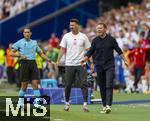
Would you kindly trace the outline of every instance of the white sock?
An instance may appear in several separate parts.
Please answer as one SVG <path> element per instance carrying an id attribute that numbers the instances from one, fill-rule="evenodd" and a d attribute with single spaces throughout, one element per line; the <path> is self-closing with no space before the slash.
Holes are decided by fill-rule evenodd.
<path id="1" fill-rule="evenodd" d="M 69 105 L 69 102 L 64 103 L 67 105 Z"/>
<path id="2" fill-rule="evenodd" d="M 86 106 L 87 104 L 87 102 L 84 102 L 83 105 Z"/>

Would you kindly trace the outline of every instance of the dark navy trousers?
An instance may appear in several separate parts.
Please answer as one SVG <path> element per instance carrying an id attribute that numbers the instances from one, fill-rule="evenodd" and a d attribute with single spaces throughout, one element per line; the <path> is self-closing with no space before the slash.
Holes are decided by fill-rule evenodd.
<path id="1" fill-rule="evenodd" d="M 100 92 L 102 100 L 103 107 L 104 106 L 108 105 L 110 106 L 112 105 L 113 93 L 113 88 L 114 72 L 114 67 L 112 67 L 105 69 L 101 67 L 96 66 L 98 67 L 96 67 L 97 73 L 97 84 L 98 84 L 100 88 Z"/>

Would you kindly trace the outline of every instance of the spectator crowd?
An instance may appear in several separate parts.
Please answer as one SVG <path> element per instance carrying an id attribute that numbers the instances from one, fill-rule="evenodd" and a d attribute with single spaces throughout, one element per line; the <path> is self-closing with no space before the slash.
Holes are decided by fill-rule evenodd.
<path id="1" fill-rule="evenodd" d="M 117 9 L 113 9 L 105 12 L 99 17 L 96 20 L 92 19 L 87 19 L 87 24 L 85 28 L 81 26 L 81 31 L 85 33 L 89 38 L 90 42 L 96 35 L 96 26 L 99 21 L 106 23 L 107 27 L 109 31 L 106 33 L 113 35 L 116 39 L 119 45 L 123 51 L 129 64 L 129 67 L 125 67 L 120 58 L 116 53 L 115 58 L 116 70 L 114 87 L 121 91 L 128 92 L 141 92 L 146 94 L 150 94 L 150 0 L 144 0 L 141 4 L 129 3 L 127 7 L 122 6 Z M 0 48 L 0 79 L 8 77 L 8 82 L 11 83 L 17 83 L 19 87 L 19 78 L 13 81 L 10 77 L 19 73 L 17 70 L 19 67 L 17 66 L 18 60 L 11 57 L 9 57 L 9 49 L 12 45 L 10 43 L 10 47 L 5 51 L 1 45 Z M 5 18 L 9 16 L 13 16 L 26 9 L 42 1 L 40 0 L 0 0 L 0 20 Z M 48 78 L 57 80 L 57 85 L 60 87 L 64 86 L 65 82 L 64 75 L 64 65 L 65 57 L 62 58 L 62 65 L 57 68 L 54 64 L 47 64 L 36 54 L 36 59 L 38 67 L 41 73 L 41 79 Z M 50 39 L 47 41 L 39 41 L 39 45 L 53 62 L 56 62 L 59 52 L 59 45 L 61 38 L 58 38 L 55 33 L 52 33 Z M 92 88 L 96 89 L 96 82 L 92 82 L 94 83 Z M 68 31 L 65 29 L 62 33 L 63 35 Z M 93 79 L 96 79 L 96 74 L 93 74 Z M 7 70 L 7 74 L 4 74 L 3 70 Z M 14 73 L 12 76 L 10 73 Z M 14 68 L 16 71 L 13 72 Z"/>
<path id="2" fill-rule="evenodd" d="M 43 0 L 0 0 L 0 20 L 7 18 L 7 17 L 14 16 L 27 9 L 37 4 L 40 4 L 38 3 L 45 1 Z"/>

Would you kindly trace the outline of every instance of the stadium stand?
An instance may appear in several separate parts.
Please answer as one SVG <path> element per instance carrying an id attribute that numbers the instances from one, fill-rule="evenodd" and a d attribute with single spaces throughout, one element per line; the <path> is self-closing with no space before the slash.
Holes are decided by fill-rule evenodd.
<path id="1" fill-rule="evenodd" d="M 115 83 L 114 87 L 120 91 L 127 92 L 141 92 L 146 94 L 150 93 L 150 70 L 149 72 L 150 64 L 150 50 L 149 52 L 150 46 L 150 14 L 149 10 L 150 6 L 150 0 L 145 0 L 140 4 L 134 3 L 130 3 L 126 6 L 122 6 L 119 8 L 114 8 L 104 12 L 100 16 L 94 17 L 85 16 L 87 23 L 84 19 L 80 19 L 81 21 L 83 20 L 84 26 L 81 26 L 81 31 L 87 34 L 91 42 L 96 35 L 95 27 L 99 21 L 105 22 L 108 27 L 108 33 L 112 34 L 116 39 L 120 47 L 123 49 L 130 64 L 131 65 L 127 68 L 124 66 L 120 58 L 116 54 L 115 62 L 116 66 Z M 39 30 L 44 28 L 43 26 L 39 29 L 33 27 L 33 33 L 39 33 L 39 37 L 37 34 L 36 38 L 40 40 L 42 37 L 42 41 L 39 41 L 42 48 L 49 57 L 55 61 L 57 60 L 59 49 L 58 45 L 60 41 L 63 34 L 67 32 L 66 25 L 59 26 L 61 25 L 65 21 L 71 17 L 69 12 L 69 17 L 62 20 L 62 23 L 59 23 L 59 20 L 57 20 L 58 24 L 55 27 L 51 24 L 47 24 L 50 30 L 46 29 L 42 34 Z M 43 4 L 41 0 L 0 0 L 0 20 L 5 19 L 11 16 L 14 16 L 27 9 L 35 5 L 39 4 L 39 6 Z M 140 80 L 138 84 L 138 88 L 136 90 L 133 84 L 134 82 L 134 78 L 135 74 L 133 73 L 135 70 L 135 63 L 133 63 L 135 58 L 132 56 L 131 58 L 128 56 L 133 50 L 137 48 L 136 44 L 140 42 L 141 48 L 147 49 L 145 59 L 144 66 L 143 68 L 144 72 L 140 76 Z M 58 69 L 55 65 L 48 65 L 43 61 L 43 78 L 51 78 L 57 80 L 57 84 L 61 86 L 65 86 L 65 81 L 63 75 L 64 68 L 63 65 L 60 73 Z M 7 77 L 1 75 L 4 70 L 5 72 L 6 64 L 7 62 L 3 63 L 3 61 L 0 65 L 1 69 L 0 74 L 1 79 Z M 2 46 L 0 49 L 0 61 L 4 60 L 4 52 L 5 50 Z M 7 40 L 7 44 L 3 40 L 4 46 L 7 46 L 9 40 Z M 12 36 L 16 36 L 16 31 L 14 31 Z M 48 38 L 51 32 L 53 33 L 51 38 Z M 66 13 L 60 17 L 59 19 L 64 17 Z M 46 37 L 43 37 L 43 34 L 46 34 Z M 83 15 L 80 8 L 81 16 Z M 19 25 L 16 30 L 21 26 Z M 1 37 L 2 35 L 4 33 L 1 33 Z M 12 40 L 13 42 L 17 40 Z M 94 88 L 96 91 L 96 86 Z M 22 26 L 26 24 L 22 24 Z M 35 35 L 32 36 L 35 37 Z M 41 17 L 36 17 L 39 18 Z M 55 28 L 60 28 L 58 29 Z"/>

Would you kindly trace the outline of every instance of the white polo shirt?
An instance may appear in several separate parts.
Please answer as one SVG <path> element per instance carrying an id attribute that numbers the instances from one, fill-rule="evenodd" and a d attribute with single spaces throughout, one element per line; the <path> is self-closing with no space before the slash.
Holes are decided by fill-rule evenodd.
<path id="1" fill-rule="evenodd" d="M 91 47 L 91 44 L 88 38 L 85 34 L 80 32 L 76 35 L 75 36 L 72 32 L 68 32 L 70 33 L 67 33 L 64 35 L 60 44 L 60 46 L 67 49 L 66 55 L 66 59 L 65 64 L 67 66 L 75 66 L 82 65 L 80 64 L 81 60 L 83 60 L 85 52 L 85 48 L 86 49 Z"/>

